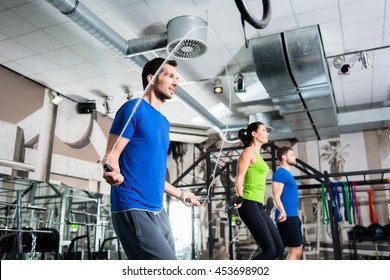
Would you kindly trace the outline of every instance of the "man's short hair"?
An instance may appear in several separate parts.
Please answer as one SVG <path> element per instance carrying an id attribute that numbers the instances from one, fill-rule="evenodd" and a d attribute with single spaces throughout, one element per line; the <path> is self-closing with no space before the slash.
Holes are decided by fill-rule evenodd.
<path id="1" fill-rule="evenodd" d="M 156 73 L 160 68 L 163 64 L 168 64 L 174 67 L 178 66 L 177 65 L 177 62 L 174 60 L 166 60 L 163 58 L 157 57 L 159 58 L 155 58 L 147 62 L 144 66 L 142 72 L 142 77 L 143 87 L 145 90 L 148 84 L 147 76 L 151 74 L 151 75 L 155 75 Z"/>
<path id="2" fill-rule="evenodd" d="M 293 148 L 286 146 L 282 146 L 284 147 L 280 147 L 277 151 L 277 157 L 280 162 L 282 161 L 283 154 L 284 155 L 286 155 L 290 149 L 291 151 L 292 149 Z"/>

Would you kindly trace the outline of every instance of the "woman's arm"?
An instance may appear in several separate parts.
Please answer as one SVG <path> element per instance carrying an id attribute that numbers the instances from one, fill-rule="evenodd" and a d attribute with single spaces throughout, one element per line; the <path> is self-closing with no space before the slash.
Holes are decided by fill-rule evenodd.
<path id="1" fill-rule="evenodd" d="M 238 197 L 243 197 L 244 181 L 245 175 L 249 166 L 251 162 L 251 155 L 249 152 L 249 150 L 245 149 L 240 156 L 237 163 L 236 176 L 235 186 L 236 192 Z M 235 208 L 237 208 L 241 207 L 241 205 L 242 201 L 240 199 L 238 202 L 234 204 Z"/>

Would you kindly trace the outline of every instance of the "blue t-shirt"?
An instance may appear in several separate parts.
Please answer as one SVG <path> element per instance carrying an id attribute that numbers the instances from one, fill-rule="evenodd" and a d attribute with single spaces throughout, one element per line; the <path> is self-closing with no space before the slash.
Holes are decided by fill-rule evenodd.
<path id="1" fill-rule="evenodd" d="M 111 212 L 117 212 L 132 209 L 139 209 L 151 211 L 161 211 L 163 208 L 163 197 L 166 174 L 166 168 L 167 154 L 169 146 L 169 122 L 162 114 L 143 99 L 139 103 L 130 121 L 128 121 L 131 114 L 139 99 L 133 99 L 125 103 L 117 112 L 109 133 L 120 136 L 127 122 L 127 126 L 121 136 L 130 140 L 122 152 L 119 159 L 119 165 L 121 172 L 124 177 L 124 182 L 120 185 L 115 187 L 111 187 Z"/>
<path id="2" fill-rule="evenodd" d="M 282 193 L 280 197 L 287 216 L 298 216 L 298 205 L 299 201 L 298 190 L 298 186 L 295 180 L 292 175 L 286 168 L 280 167 L 276 171 L 273 175 L 272 181 L 281 183 L 284 185 Z M 275 218 L 277 218 L 280 212 L 277 208 L 275 214 Z"/>

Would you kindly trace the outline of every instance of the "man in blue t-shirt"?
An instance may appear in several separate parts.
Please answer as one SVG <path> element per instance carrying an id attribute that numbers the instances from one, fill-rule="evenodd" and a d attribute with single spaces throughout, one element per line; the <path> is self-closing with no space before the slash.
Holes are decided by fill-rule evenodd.
<path id="1" fill-rule="evenodd" d="M 181 191 L 166 181 L 167 156 L 169 144 L 169 122 L 160 112 L 161 105 L 167 100 L 172 98 L 177 84 L 176 62 L 172 60 L 165 60 L 161 58 L 156 58 L 145 64 L 142 73 L 143 86 L 145 90 L 143 97 L 127 101 L 117 112 L 110 131 L 105 155 L 102 161 L 105 171 L 103 177 L 111 186 L 111 214 L 113 227 L 128 259 L 139 260 L 147 260 L 152 259 L 169 260 L 176 259 L 174 239 L 168 217 L 163 207 L 163 196 L 164 192 L 179 199 L 188 206 L 200 206 L 199 200 L 193 193 Z"/>
<path id="2" fill-rule="evenodd" d="M 298 216 L 298 204 L 299 200 L 298 193 L 298 185 L 290 172 L 292 165 L 296 165 L 296 157 L 291 147 L 284 146 L 286 147 L 280 147 L 277 152 L 277 157 L 280 163 L 280 166 L 273 175 L 272 182 L 272 191 L 276 208 L 275 215 L 276 223 L 285 246 L 289 248 L 289 251 L 287 256 L 287 260 L 300 260 L 302 253 L 302 240 L 301 221 Z"/>

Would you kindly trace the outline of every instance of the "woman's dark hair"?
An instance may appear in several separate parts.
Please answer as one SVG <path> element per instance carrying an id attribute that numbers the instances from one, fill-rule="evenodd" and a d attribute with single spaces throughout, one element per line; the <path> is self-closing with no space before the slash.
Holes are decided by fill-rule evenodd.
<path id="1" fill-rule="evenodd" d="M 151 75 L 155 75 L 157 71 L 161 66 L 163 63 L 168 64 L 174 67 L 178 66 L 177 65 L 177 62 L 174 60 L 166 60 L 162 58 L 158 57 L 159 58 L 155 58 L 149 61 L 145 64 L 142 73 L 142 77 L 143 87 L 145 90 L 148 84 L 147 76 L 151 74 Z"/>
<path id="2" fill-rule="evenodd" d="M 253 141 L 252 136 L 252 132 L 257 131 L 260 125 L 265 125 L 261 122 L 254 122 L 250 124 L 249 123 L 248 128 L 239 130 L 238 135 L 239 138 L 242 142 L 244 146 L 244 147 L 248 147 L 252 142 Z"/>

